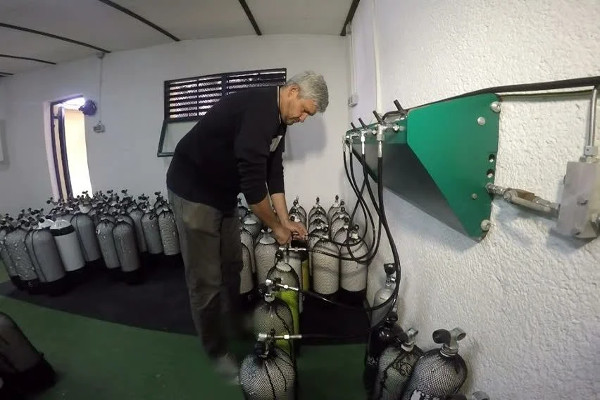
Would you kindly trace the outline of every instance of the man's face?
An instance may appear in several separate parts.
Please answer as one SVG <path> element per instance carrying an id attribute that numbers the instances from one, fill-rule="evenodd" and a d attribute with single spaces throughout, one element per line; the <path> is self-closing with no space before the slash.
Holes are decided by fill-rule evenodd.
<path id="1" fill-rule="evenodd" d="M 292 87 L 288 93 L 287 106 L 286 112 L 282 119 L 286 125 L 291 125 L 297 122 L 303 122 L 307 117 L 315 114 L 317 109 L 314 100 L 304 99 L 299 97 L 299 89 L 296 87 Z"/>

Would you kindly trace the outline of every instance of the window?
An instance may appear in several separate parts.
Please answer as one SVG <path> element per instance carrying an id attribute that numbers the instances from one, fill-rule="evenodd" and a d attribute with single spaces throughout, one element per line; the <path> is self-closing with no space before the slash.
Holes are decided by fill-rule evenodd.
<path id="1" fill-rule="evenodd" d="M 265 87 L 283 85 L 287 79 L 287 72 L 286 68 L 271 69 L 252 71 L 233 72 L 173 80 L 164 81 L 164 116 L 157 156 L 164 157 L 173 156 L 172 152 L 164 151 L 165 137 L 167 129 L 170 123 L 190 122 L 197 122 L 222 96 L 249 88 Z"/>

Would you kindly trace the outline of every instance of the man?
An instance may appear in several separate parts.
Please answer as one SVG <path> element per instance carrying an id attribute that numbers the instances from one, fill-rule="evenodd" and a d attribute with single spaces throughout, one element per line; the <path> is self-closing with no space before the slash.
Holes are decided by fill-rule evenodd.
<path id="1" fill-rule="evenodd" d="M 234 319 L 237 310 L 236 303 L 239 297 L 240 275 L 242 264 L 239 225 L 236 215 L 237 195 L 242 192 L 251 209 L 272 231 L 279 245 L 290 243 L 293 234 L 304 238 L 307 234 L 304 225 L 289 220 L 285 196 L 282 160 L 283 144 L 287 126 L 304 120 L 318 112 L 324 112 L 328 105 L 328 88 L 322 76 L 309 71 L 294 76 L 284 86 L 244 90 L 224 97 L 210 109 L 194 127 L 178 143 L 167 174 L 167 186 L 179 233 L 193 320 L 206 352 L 215 363 L 218 371 L 232 379 L 237 376 L 237 363 L 227 351 L 221 316 L 222 306 L 221 287 L 224 287 Z"/>

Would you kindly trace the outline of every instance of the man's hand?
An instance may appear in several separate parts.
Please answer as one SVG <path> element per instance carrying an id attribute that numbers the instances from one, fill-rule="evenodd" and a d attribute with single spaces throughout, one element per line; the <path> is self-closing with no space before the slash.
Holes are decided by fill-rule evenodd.
<path id="1" fill-rule="evenodd" d="M 292 239 L 292 231 L 288 228 L 287 227 L 282 225 L 278 225 L 274 230 L 273 228 L 273 234 L 275 238 L 280 245 L 285 245 L 290 243 Z"/>
<path id="2" fill-rule="evenodd" d="M 295 237 L 299 239 L 306 240 L 308 235 L 307 229 L 305 227 L 302 223 L 289 220 L 288 220 L 283 223 L 284 227 L 285 227 L 290 230 Z"/>

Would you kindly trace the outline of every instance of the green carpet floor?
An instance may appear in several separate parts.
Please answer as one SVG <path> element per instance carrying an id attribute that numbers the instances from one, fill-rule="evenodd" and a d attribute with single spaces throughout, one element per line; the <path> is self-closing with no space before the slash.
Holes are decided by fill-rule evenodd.
<path id="1" fill-rule="evenodd" d="M 0 310 L 12 316 L 33 343 L 56 369 L 59 379 L 55 387 L 37 396 L 36 399 L 53 400 L 102 400 L 182 400 L 243 399 L 240 389 L 226 386 L 212 370 L 202 352 L 198 338 L 194 336 L 161 332 L 130 327 L 45 308 L 0 296 Z M 361 377 L 364 345 L 338 345 L 334 346 L 303 346 L 298 361 L 298 379 L 300 387 L 300 399 L 322 400 L 327 399 L 363 400 L 365 396 L 362 388 Z M 242 355 L 250 350 L 247 346 L 242 347 L 236 346 L 235 352 Z M 0 281 L 7 278 L 2 274 Z"/>

